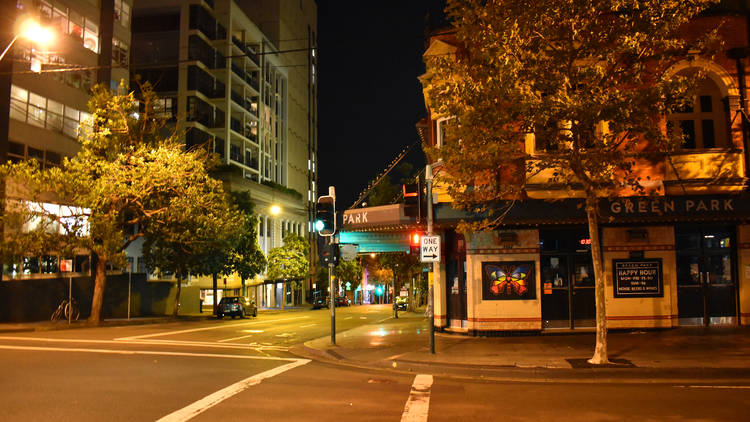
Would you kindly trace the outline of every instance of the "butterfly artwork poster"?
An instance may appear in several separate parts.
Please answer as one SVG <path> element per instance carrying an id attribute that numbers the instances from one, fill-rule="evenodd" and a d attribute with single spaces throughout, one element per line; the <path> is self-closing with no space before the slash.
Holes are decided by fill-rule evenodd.
<path id="1" fill-rule="evenodd" d="M 525 261 L 521 262 L 482 262 L 482 275 L 483 287 L 482 300 L 527 300 L 536 298 L 535 277 L 534 271 L 535 265 L 535 261 Z"/>

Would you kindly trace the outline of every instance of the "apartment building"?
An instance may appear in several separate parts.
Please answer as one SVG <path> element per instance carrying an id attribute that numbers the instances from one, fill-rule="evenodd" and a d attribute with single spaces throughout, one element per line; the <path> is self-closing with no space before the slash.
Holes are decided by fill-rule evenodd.
<path id="1" fill-rule="evenodd" d="M 36 159 L 45 166 L 58 166 L 64 157 L 76 154 L 79 148 L 76 139 L 78 126 L 89 117 L 87 105 L 90 89 L 94 84 L 104 83 L 115 88 L 122 81 L 127 86 L 129 82 L 128 59 L 132 5 L 129 0 L 20 0 L 2 13 L 13 22 L 28 17 L 51 29 L 55 37 L 50 46 L 42 47 L 19 37 L 2 62 L 8 68 L 10 88 L 7 148 L 7 159 L 14 161 Z M 22 262 L 5 262 L 3 266 L 3 279 L 54 278 L 59 276 L 60 262 L 56 254 L 37 257 L 25 257 Z M 82 251 L 74 260 L 72 275 L 88 275 L 89 255 Z"/>
<path id="2" fill-rule="evenodd" d="M 260 247 L 265 253 L 280 245 L 287 234 L 292 233 L 312 238 L 311 223 L 316 195 L 317 106 L 316 63 L 316 5 L 313 0 L 293 1 L 249 1 L 215 0 L 195 1 L 156 0 L 135 3 L 130 77 L 140 82 L 150 81 L 162 99 L 165 112 L 186 129 L 185 147 L 207 146 L 220 156 L 222 176 L 231 190 L 249 191 L 260 219 L 258 230 Z M 261 306 L 280 306 L 281 302 L 292 303 L 294 294 L 297 302 L 309 291 L 309 280 L 301 291 L 293 291 L 288 284 L 266 279 L 261 275 L 248 283 L 258 287 L 244 292 L 238 277 L 228 276 L 221 279 L 219 295 L 245 294 L 255 296 Z M 209 277 L 193 280 L 200 286 L 202 303 L 209 306 L 214 300 Z"/>

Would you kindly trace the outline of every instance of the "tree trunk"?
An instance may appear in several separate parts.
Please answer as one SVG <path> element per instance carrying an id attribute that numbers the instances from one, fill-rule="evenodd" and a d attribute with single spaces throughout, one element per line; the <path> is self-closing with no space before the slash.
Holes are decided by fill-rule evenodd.
<path id="1" fill-rule="evenodd" d="M 595 284 L 596 322 L 596 343 L 594 355 L 588 362 L 592 364 L 609 364 L 607 348 L 607 333 L 605 283 L 601 252 L 597 211 L 597 197 L 589 192 L 586 199 L 586 211 L 588 220 L 589 234 L 591 241 L 591 251 L 594 270 Z"/>
<path id="2" fill-rule="evenodd" d="M 393 316 L 396 320 L 398 317 L 398 311 L 396 298 L 397 298 L 400 292 L 400 290 L 398 284 L 398 278 L 394 274 L 393 289 L 392 303 L 393 311 Z"/>
<path id="3" fill-rule="evenodd" d="M 241 292 L 243 297 L 246 297 L 246 290 L 245 281 L 244 277 L 241 277 Z"/>
<path id="4" fill-rule="evenodd" d="M 101 322 L 101 316 L 103 304 L 103 297 L 106 285 L 106 270 L 107 260 L 103 257 L 98 256 L 95 269 L 95 282 L 93 298 L 92 297 L 91 313 L 87 322 L 97 325 Z"/>
<path id="5" fill-rule="evenodd" d="M 286 282 L 282 281 L 282 291 L 281 306 L 281 310 L 285 310 L 286 298 Z"/>
<path id="6" fill-rule="evenodd" d="M 218 305 L 217 296 L 218 292 L 217 291 L 217 273 L 213 271 L 212 275 L 212 279 L 213 299 L 213 315 L 217 315 L 217 309 Z"/>
<path id="7" fill-rule="evenodd" d="M 173 316 L 176 317 L 178 316 L 179 305 L 180 301 L 181 291 L 182 273 L 178 270 L 177 277 L 177 289 L 176 296 L 173 308 Z"/>

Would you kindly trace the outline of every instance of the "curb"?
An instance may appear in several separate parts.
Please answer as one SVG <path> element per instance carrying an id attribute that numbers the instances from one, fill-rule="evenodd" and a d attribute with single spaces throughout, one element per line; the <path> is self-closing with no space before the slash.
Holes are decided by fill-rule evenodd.
<path id="1" fill-rule="evenodd" d="M 364 362 L 352 360 L 336 352 L 338 345 L 325 349 L 313 347 L 310 343 L 325 338 L 325 337 L 305 342 L 290 348 L 289 352 L 297 356 L 339 366 L 398 374 L 412 375 L 416 373 L 428 373 L 454 379 L 523 383 L 567 383 L 582 384 L 605 383 L 636 384 L 677 384 L 681 385 L 715 383 L 727 384 L 750 383 L 750 367 L 685 367 L 663 368 L 656 367 L 590 368 L 551 368 L 543 366 L 491 366 L 467 363 L 454 363 L 396 359 L 390 360 L 383 359 L 380 364 L 376 362 Z M 475 373 L 467 376 L 467 370 Z"/>

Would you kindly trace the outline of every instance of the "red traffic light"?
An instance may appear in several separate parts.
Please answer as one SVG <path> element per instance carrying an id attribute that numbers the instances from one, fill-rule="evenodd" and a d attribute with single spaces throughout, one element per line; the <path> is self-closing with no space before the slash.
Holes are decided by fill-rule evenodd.
<path id="1" fill-rule="evenodd" d="M 413 246 L 418 246 L 420 245 L 421 235 L 420 233 L 415 233 L 417 232 L 410 234 L 410 244 Z"/>

